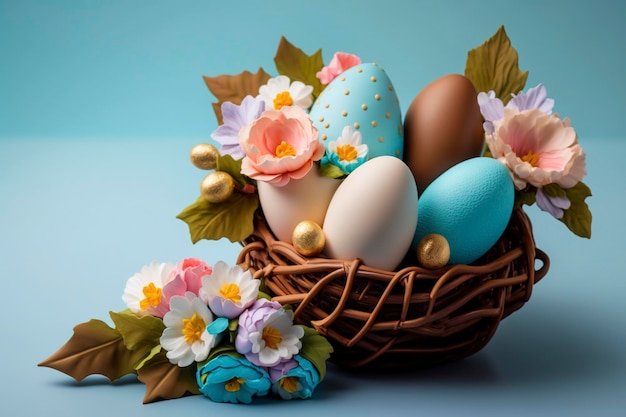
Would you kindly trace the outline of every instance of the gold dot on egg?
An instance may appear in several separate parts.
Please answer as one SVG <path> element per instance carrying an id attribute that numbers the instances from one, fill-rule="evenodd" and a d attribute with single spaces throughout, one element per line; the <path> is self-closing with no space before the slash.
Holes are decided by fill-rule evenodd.
<path id="1" fill-rule="evenodd" d="M 376 82 L 377 81 L 375 76 L 371 76 L 370 78 L 372 82 Z"/>
<path id="2" fill-rule="evenodd" d="M 329 108 L 330 104 L 329 106 L 329 103 L 325 103 L 324 107 L 327 108 Z"/>
<path id="3" fill-rule="evenodd" d="M 448 263 L 450 256 L 450 247 L 448 242 L 445 237 L 439 234 L 430 234 L 423 237 L 420 241 L 417 248 L 417 255 L 419 263 L 426 268 L 431 269 L 437 269 L 443 267 Z"/>
<path id="4" fill-rule="evenodd" d="M 324 121 L 324 117 L 322 116 L 320 116 L 319 119 L 320 122 L 323 122 Z"/>
<path id="5" fill-rule="evenodd" d="M 305 256 L 313 256 L 319 254 L 324 249 L 325 243 L 325 237 L 322 229 L 315 221 L 306 220 L 297 224 L 292 235 L 292 243 L 297 252 Z"/>
<path id="6" fill-rule="evenodd" d="M 355 129 L 359 129 L 360 128 L 360 124 L 357 122 L 356 121 L 353 125 L 353 126 Z"/>
<path id="7" fill-rule="evenodd" d="M 363 109 L 361 110 L 367 110 L 368 108 L 369 107 L 365 104 L 362 104 L 361 108 Z"/>
<path id="8" fill-rule="evenodd" d="M 377 123 L 374 119 L 371 123 L 372 128 L 373 127 L 377 127 Z"/>
<path id="9" fill-rule="evenodd" d="M 193 165 L 200 169 L 207 170 L 215 169 L 219 155 L 219 152 L 216 147 L 210 144 L 203 143 L 195 145 L 191 150 L 190 153 L 190 159 Z"/>
<path id="10" fill-rule="evenodd" d="M 375 100 L 379 101 L 381 97 L 379 94 L 375 94 L 374 99 L 375 97 Z"/>
<path id="11" fill-rule="evenodd" d="M 400 150 L 396 150 L 395 153 L 397 157 L 400 157 L 401 156 L 401 152 Z"/>
<path id="12" fill-rule="evenodd" d="M 362 68 L 358 68 L 356 71 L 359 73 L 362 73 L 363 71 L 363 69 Z"/>
<path id="13" fill-rule="evenodd" d="M 346 117 L 348 115 L 347 111 L 343 110 L 345 111 L 341 111 L 343 112 L 341 113 L 343 117 Z"/>
<path id="14" fill-rule="evenodd" d="M 378 65 L 375 61 L 374 63 L 373 61 L 372 66 L 378 66 Z"/>
<path id="15" fill-rule="evenodd" d="M 382 136 L 381 135 L 378 139 L 379 142 L 382 143 L 384 142 L 384 137 Z"/>
<path id="16" fill-rule="evenodd" d="M 210 203 L 220 203 L 225 201 L 233 194 L 235 187 L 235 182 L 231 175 L 223 171 L 215 171 L 206 176 L 201 183 L 200 190 L 201 196 Z"/>
<path id="17" fill-rule="evenodd" d="M 330 128 L 328 127 L 330 126 L 328 122 L 324 124 L 325 129 L 326 128 Z"/>
<path id="18" fill-rule="evenodd" d="M 346 80 L 345 76 L 343 76 L 339 79 L 342 81 L 345 81 Z"/>
<path id="19" fill-rule="evenodd" d="M 393 87 L 390 83 L 388 87 L 389 91 L 393 91 Z"/>
<path id="20" fill-rule="evenodd" d="M 350 91 L 346 89 L 344 92 L 344 95 L 349 95 L 350 93 Z"/>
<path id="21" fill-rule="evenodd" d="M 388 119 L 390 119 L 391 116 L 389 112 L 386 112 L 385 117 Z"/>
<path id="22" fill-rule="evenodd" d="M 326 134 L 322 134 L 321 138 L 323 139 L 321 140 L 327 140 L 327 135 Z"/>

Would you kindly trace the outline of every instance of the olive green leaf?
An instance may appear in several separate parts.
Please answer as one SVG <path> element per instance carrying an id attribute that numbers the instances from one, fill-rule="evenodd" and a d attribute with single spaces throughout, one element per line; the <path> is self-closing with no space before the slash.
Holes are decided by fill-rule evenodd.
<path id="1" fill-rule="evenodd" d="M 192 242 L 195 243 L 202 239 L 217 240 L 226 237 L 233 243 L 245 240 L 254 231 L 254 214 L 259 204 L 258 196 L 254 194 L 245 194 L 236 192 L 227 200 L 220 203 L 211 203 L 200 197 L 192 204 L 184 209 L 177 217 L 188 224 Z"/>
<path id="2" fill-rule="evenodd" d="M 320 175 L 323 176 L 335 179 L 343 177 L 347 175 L 348 174 L 335 165 L 331 163 L 328 163 L 320 166 Z"/>
<path id="3" fill-rule="evenodd" d="M 152 316 L 138 316 L 129 310 L 125 310 L 119 313 L 110 312 L 110 316 L 120 334 L 122 335 L 126 348 L 135 352 L 141 358 L 139 363 L 135 364 L 134 369 L 140 369 L 147 361 L 160 352 L 161 348 L 160 343 L 160 338 L 165 328 L 162 319 Z"/>
<path id="4" fill-rule="evenodd" d="M 310 361 L 317 369 L 320 375 L 320 381 L 324 379 L 326 372 L 326 362 L 333 350 L 331 345 L 326 338 L 320 335 L 315 329 L 305 326 L 301 326 L 304 330 L 304 335 L 301 340 L 302 343 L 302 347 L 299 354 Z"/>
<path id="5" fill-rule="evenodd" d="M 520 205 L 525 205 L 532 206 L 536 201 L 536 194 L 537 190 L 536 187 L 529 186 L 523 190 L 516 191 L 515 196 L 515 204 Z"/>
<path id="6" fill-rule="evenodd" d="M 588 197 L 592 195 L 591 191 L 587 185 L 582 182 L 580 182 L 573 187 L 564 189 L 556 184 L 550 184 L 542 188 L 548 196 L 555 197 L 563 196 L 567 197 L 571 204 L 569 209 L 565 210 L 563 217 L 559 220 L 565 224 L 573 233 L 581 237 L 590 238 L 591 234 L 592 214 L 585 200 Z"/>
<path id="7" fill-rule="evenodd" d="M 239 105 L 247 95 L 257 96 L 259 91 L 260 86 L 266 84 L 270 76 L 260 67 L 255 75 L 247 70 L 236 75 L 222 75 L 214 77 L 203 76 L 204 82 L 212 94 L 216 97 L 218 101 L 212 104 L 219 126 L 223 123 L 221 108 L 222 102 L 230 102 Z"/>
<path id="8" fill-rule="evenodd" d="M 493 90 L 498 98 L 505 104 L 511 99 L 511 94 L 518 94 L 524 88 L 528 75 L 528 71 L 521 71 L 518 66 L 518 53 L 512 46 L 503 26 L 501 26 L 495 34 L 480 46 L 469 51 L 466 62 L 465 75 L 473 84 L 477 92 L 486 92 Z"/>
<path id="9" fill-rule="evenodd" d="M 146 387 L 146 393 L 143 402 L 145 404 L 161 400 L 174 399 L 182 397 L 187 394 L 200 394 L 196 380 L 196 371 L 197 367 L 195 363 L 186 367 L 180 367 L 176 364 L 172 364 L 167 358 L 165 352 L 161 351 L 137 371 L 138 378 Z"/>
<path id="10" fill-rule="evenodd" d="M 278 73 L 289 77 L 291 81 L 301 81 L 306 85 L 313 86 L 313 98 L 315 99 L 324 88 L 316 75 L 324 66 L 321 49 L 318 49 L 314 54 L 310 55 L 305 54 L 301 49 L 296 47 L 292 44 L 283 36 L 280 41 L 274 60 Z"/>
<path id="11" fill-rule="evenodd" d="M 113 381 L 127 374 L 135 373 L 134 365 L 141 361 L 141 355 L 126 348 L 122 335 L 117 330 L 109 327 L 104 321 L 93 319 L 88 322 L 80 324 L 74 327 L 72 336 L 58 351 L 38 365 L 55 369 L 68 375 L 79 381 L 92 374 L 101 374 Z"/>
<path id="12" fill-rule="evenodd" d="M 242 159 L 236 160 L 229 154 L 225 154 L 223 155 L 219 155 L 217 159 L 216 168 L 217 171 L 223 171 L 228 173 L 235 181 L 240 188 L 247 184 L 252 184 L 252 181 L 247 177 L 241 174 Z"/>

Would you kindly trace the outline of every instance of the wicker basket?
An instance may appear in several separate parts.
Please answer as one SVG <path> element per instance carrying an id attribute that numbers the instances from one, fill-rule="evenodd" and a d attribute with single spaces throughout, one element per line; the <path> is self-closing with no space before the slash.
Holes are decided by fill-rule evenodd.
<path id="1" fill-rule="evenodd" d="M 322 258 L 306 258 L 297 253 L 291 244 L 276 240 L 261 216 L 257 220 L 254 234 L 247 239 L 239 256 L 238 263 L 247 265 L 256 278 L 263 278 L 276 301 L 293 305 L 295 321 L 313 327 L 328 338 L 335 350 L 330 361 L 345 367 L 391 368 L 430 365 L 464 358 L 482 349 L 492 337 L 502 319 L 522 307 L 530 298 L 533 286 L 546 274 L 549 267 L 549 256 L 536 248 L 529 218 L 521 208 L 516 208 L 505 233 L 489 252 L 472 265 L 451 265 L 436 271 L 418 267 L 414 259 L 407 258 L 395 273 L 368 267 L 359 260 L 342 260 Z M 537 259 L 541 261 L 539 269 L 535 271 Z"/>

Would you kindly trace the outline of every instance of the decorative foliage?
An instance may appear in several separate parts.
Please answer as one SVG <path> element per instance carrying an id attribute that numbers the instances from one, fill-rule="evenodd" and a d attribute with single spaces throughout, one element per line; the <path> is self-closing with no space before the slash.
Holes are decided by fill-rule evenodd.
<path id="1" fill-rule="evenodd" d="M 305 84 L 313 87 L 313 92 L 314 100 L 324 88 L 316 75 L 324 67 L 321 49 L 318 49 L 314 54 L 310 55 L 305 54 L 301 49 L 296 47 L 292 44 L 283 36 L 280 41 L 274 60 L 278 73 L 289 77 L 291 80 L 300 81 Z"/>
<path id="2" fill-rule="evenodd" d="M 512 46 L 503 26 L 501 26 L 495 34 L 480 46 L 468 52 L 465 75 L 473 84 L 478 92 L 494 90 L 496 94 L 505 104 L 511 99 L 510 94 L 516 94 L 524 88 L 528 75 L 528 71 L 521 71 L 518 66 L 518 53 Z"/>

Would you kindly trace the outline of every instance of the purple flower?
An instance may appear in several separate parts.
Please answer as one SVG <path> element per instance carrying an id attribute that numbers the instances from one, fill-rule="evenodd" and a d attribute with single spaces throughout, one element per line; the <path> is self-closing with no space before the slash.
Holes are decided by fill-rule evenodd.
<path id="1" fill-rule="evenodd" d="M 240 159 L 244 157 L 244 153 L 239 144 L 239 130 L 253 121 L 259 118 L 262 112 L 265 111 L 265 102 L 252 96 L 246 96 L 240 105 L 233 104 L 232 102 L 224 102 L 221 107 L 223 119 L 223 124 L 218 127 L 211 135 L 213 139 L 222 145 L 220 151 L 224 154 L 229 154 L 236 159 Z"/>
<path id="2" fill-rule="evenodd" d="M 536 195 L 536 201 L 537 205 L 541 210 L 549 213 L 557 219 L 561 219 L 564 215 L 564 211 L 570 208 L 571 204 L 570 200 L 566 197 L 553 197 L 548 195 L 544 192 L 542 188 L 538 188 Z"/>
<path id="3" fill-rule="evenodd" d="M 239 317 L 237 333 L 235 341 L 236 350 L 243 355 L 251 362 L 259 366 L 271 367 L 291 359 L 294 355 L 298 354 L 302 344 L 300 340 L 304 335 L 303 327 L 293 325 L 293 312 L 282 308 L 281 304 L 264 299 L 259 299 L 248 309 L 243 312 Z"/>
<path id="4" fill-rule="evenodd" d="M 504 109 L 511 109 L 520 112 L 527 110 L 537 109 L 547 114 L 551 114 L 554 104 L 554 100 L 547 97 L 547 93 L 545 87 L 541 84 L 536 85 L 538 86 L 529 89 L 526 93 L 522 92 L 516 95 L 512 94 L 512 98 L 505 107 L 501 100 L 495 96 L 495 92 L 493 91 L 479 93 L 477 98 L 481 113 L 485 119 L 483 126 L 486 133 L 491 135 L 494 131 L 493 122 L 504 118 Z"/>

